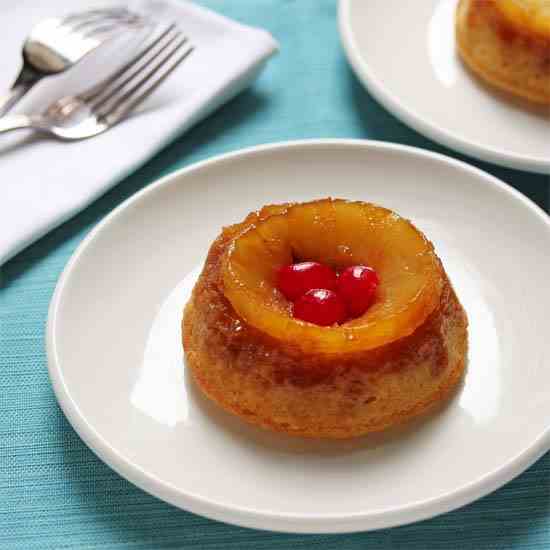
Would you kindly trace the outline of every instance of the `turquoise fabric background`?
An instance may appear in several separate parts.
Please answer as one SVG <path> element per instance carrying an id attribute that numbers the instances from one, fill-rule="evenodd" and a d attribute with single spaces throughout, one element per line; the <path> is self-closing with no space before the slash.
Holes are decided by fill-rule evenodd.
<path id="1" fill-rule="evenodd" d="M 203 0 L 203 4 L 246 23 L 267 28 L 281 43 L 281 53 L 274 58 L 255 86 L 175 142 L 82 213 L 18 255 L 1 269 L 0 307 L 0 550 L 77 548 L 140 549 L 239 549 L 270 550 L 291 548 L 323 550 L 456 549 L 550 549 L 550 458 L 548 454 L 521 476 L 493 494 L 462 509 L 422 523 L 383 531 L 337 536 L 305 536 L 276 534 L 233 527 L 180 511 L 139 490 L 107 467 L 85 446 L 66 421 L 57 404 L 48 379 L 44 346 L 44 329 L 48 304 L 58 277 L 73 251 L 91 228 L 123 200 L 166 173 L 214 155 L 265 142 L 316 137 L 373 138 L 423 147 L 461 158 L 406 128 L 377 104 L 360 85 L 346 64 L 337 33 L 335 0 Z M 522 191 L 548 211 L 550 184 L 548 177 L 521 173 L 469 160 Z"/>

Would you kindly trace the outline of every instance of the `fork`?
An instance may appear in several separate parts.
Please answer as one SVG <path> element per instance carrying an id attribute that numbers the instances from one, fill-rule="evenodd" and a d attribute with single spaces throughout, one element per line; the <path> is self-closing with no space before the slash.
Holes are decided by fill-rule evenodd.
<path id="1" fill-rule="evenodd" d="M 194 48 L 178 29 L 175 24 L 171 24 L 161 34 L 114 74 L 99 84 L 80 94 L 61 98 L 50 105 L 42 115 L 13 115 L 0 118 L 0 134 L 18 129 L 30 128 L 66 141 L 85 139 L 102 133 L 124 119 L 160 86 L 163 81 L 190 55 Z"/>
<path id="2" fill-rule="evenodd" d="M 44 77 L 62 72 L 68 69 L 89 53 L 121 30 L 130 28 L 134 29 L 146 27 L 145 18 L 124 8 L 108 8 L 106 9 L 96 9 L 70 15 L 60 18 L 49 18 L 42 21 L 35 26 L 24 43 L 22 51 L 23 65 L 12 87 L 4 97 L 0 97 L 0 116 L 8 111 L 38 82 Z"/>

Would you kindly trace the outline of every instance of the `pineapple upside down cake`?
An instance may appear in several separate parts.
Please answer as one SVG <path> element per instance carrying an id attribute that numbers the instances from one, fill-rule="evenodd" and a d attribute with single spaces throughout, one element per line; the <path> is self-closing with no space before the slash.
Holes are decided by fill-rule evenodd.
<path id="1" fill-rule="evenodd" d="M 481 79 L 497 88 L 508 92 L 534 103 L 550 105 L 550 0 L 459 0 L 456 16 L 456 35 L 459 54 L 467 66 Z"/>
<path id="2" fill-rule="evenodd" d="M 467 317 L 430 242 L 412 223 L 392 211 L 373 204 L 335 199 L 326 199 L 309 202 L 266 206 L 248 215 L 242 222 L 225 228 L 211 246 L 205 265 L 183 314 L 182 333 L 187 364 L 202 391 L 223 408 L 249 422 L 273 430 L 306 437 L 347 438 L 388 428 L 418 415 L 445 399 L 463 376 L 467 351 Z"/>

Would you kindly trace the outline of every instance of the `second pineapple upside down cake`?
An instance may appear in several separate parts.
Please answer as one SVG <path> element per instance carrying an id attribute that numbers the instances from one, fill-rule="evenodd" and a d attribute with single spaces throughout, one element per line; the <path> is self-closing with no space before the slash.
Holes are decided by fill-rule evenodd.
<path id="1" fill-rule="evenodd" d="M 482 79 L 495 87 L 535 103 L 550 105 L 550 2 L 546 0 L 460 0 L 456 16 L 456 34 L 459 53 L 467 66 Z"/>

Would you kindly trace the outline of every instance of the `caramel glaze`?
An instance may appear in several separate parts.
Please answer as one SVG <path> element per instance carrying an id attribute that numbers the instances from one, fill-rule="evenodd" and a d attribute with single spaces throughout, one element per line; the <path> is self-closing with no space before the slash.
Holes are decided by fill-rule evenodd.
<path id="1" fill-rule="evenodd" d="M 550 72 L 550 36 L 544 36 L 543 34 L 531 31 L 531 29 L 517 25 L 507 19 L 495 6 L 497 0 L 472 0 L 472 7 L 468 15 L 468 24 L 472 26 L 481 25 L 489 23 L 495 31 L 504 44 L 509 45 L 513 44 L 517 47 L 523 48 L 539 59 L 542 66 L 547 67 Z"/>

